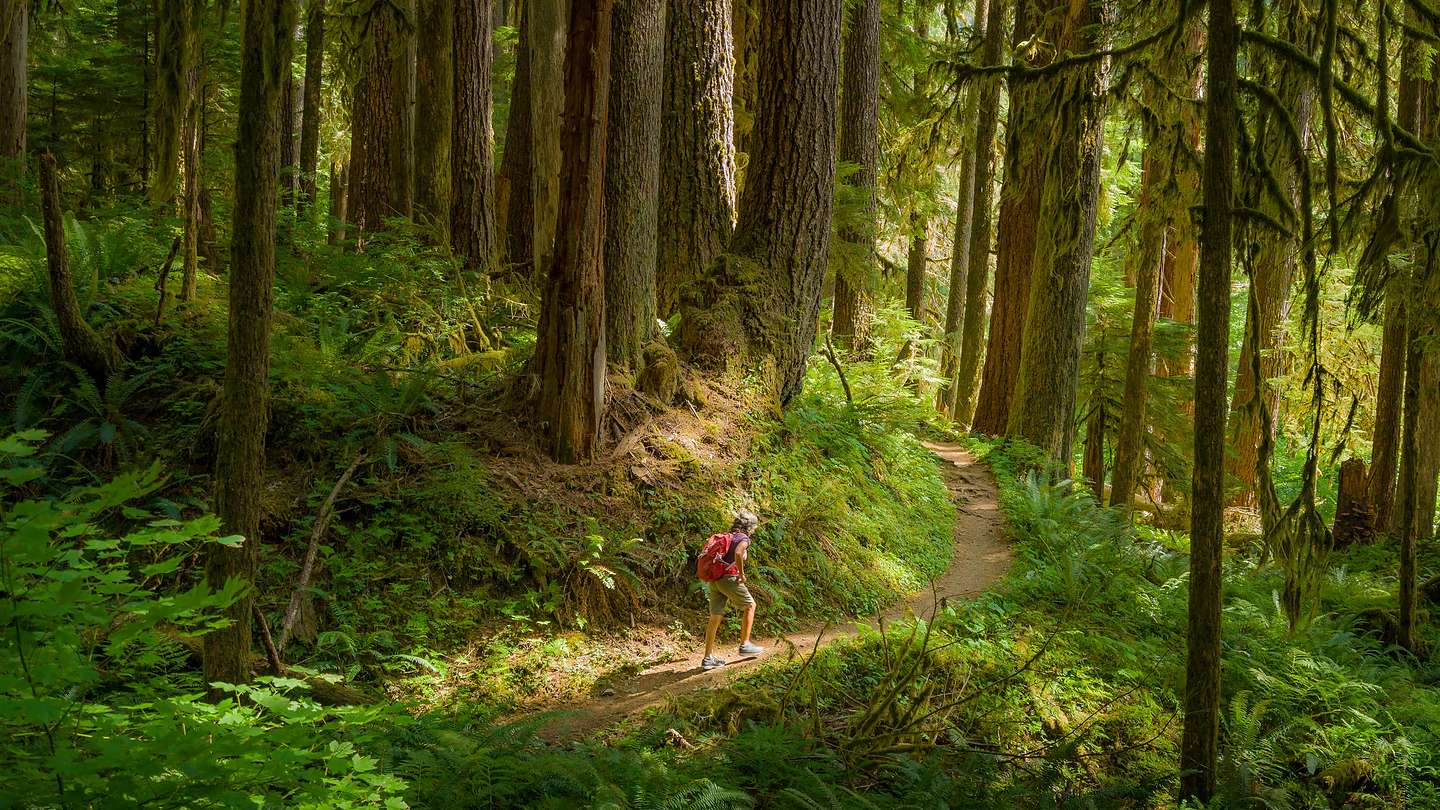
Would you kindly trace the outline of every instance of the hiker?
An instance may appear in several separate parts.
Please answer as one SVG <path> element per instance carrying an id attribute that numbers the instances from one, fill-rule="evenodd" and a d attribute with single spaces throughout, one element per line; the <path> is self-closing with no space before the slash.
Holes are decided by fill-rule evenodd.
<path id="1" fill-rule="evenodd" d="M 706 542 L 697 561 L 697 575 L 707 583 L 710 615 L 705 638 L 705 652 L 700 666 L 705 669 L 721 668 L 727 662 L 713 655 L 714 642 L 728 602 L 744 610 L 741 633 L 741 642 L 737 651 L 745 657 L 763 653 L 764 648 L 749 642 L 755 611 L 755 601 L 747 589 L 744 565 L 753 532 L 758 524 L 758 518 L 750 512 L 740 511 L 734 518 L 729 532 L 711 536 Z"/>

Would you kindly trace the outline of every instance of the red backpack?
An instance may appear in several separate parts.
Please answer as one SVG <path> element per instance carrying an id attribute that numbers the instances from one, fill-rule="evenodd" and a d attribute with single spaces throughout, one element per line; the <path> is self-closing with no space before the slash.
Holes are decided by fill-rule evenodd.
<path id="1" fill-rule="evenodd" d="M 696 574 L 699 579 L 706 582 L 712 582 L 728 575 L 738 574 L 738 567 L 733 563 L 727 563 L 724 558 L 730 550 L 734 535 L 727 533 L 710 535 L 700 550 L 696 563 Z"/>

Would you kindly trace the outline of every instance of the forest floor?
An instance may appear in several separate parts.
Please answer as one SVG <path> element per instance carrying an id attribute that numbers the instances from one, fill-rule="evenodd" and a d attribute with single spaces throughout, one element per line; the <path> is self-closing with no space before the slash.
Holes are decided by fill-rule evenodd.
<path id="1" fill-rule="evenodd" d="M 653 666 L 625 680 L 606 686 L 597 693 L 564 707 L 556 707 L 538 732 L 542 738 L 555 742 L 581 739 L 611 726 L 634 713 L 700 689 L 714 688 L 770 659 L 803 657 L 820 647 L 859 635 L 859 623 L 811 628 L 768 639 L 757 634 L 754 640 L 766 648 L 763 653 L 735 660 L 731 639 L 721 639 L 716 654 L 731 662 L 721 669 L 703 670 L 699 665 L 702 651 L 699 644 L 685 654 Z M 910 616 L 929 617 L 948 600 L 974 598 L 1007 572 L 1012 559 L 999 506 L 998 489 L 992 473 L 958 445 L 926 441 L 925 446 L 941 460 L 943 477 L 956 505 L 953 555 L 948 569 L 925 590 L 899 602 L 879 616 L 881 623 Z"/>

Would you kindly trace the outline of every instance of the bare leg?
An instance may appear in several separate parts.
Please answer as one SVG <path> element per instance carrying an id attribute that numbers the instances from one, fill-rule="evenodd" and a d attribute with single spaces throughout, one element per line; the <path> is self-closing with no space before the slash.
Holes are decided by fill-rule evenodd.
<path id="1" fill-rule="evenodd" d="M 708 658 L 712 656 L 714 644 L 718 629 L 723 619 L 723 614 L 711 614 L 706 631 L 704 656 Z M 749 626 L 747 621 L 746 627 L 747 635 Z"/>
<path id="2" fill-rule="evenodd" d="M 755 614 L 755 605 L 751 604 L 746 607 L 743 619 L 740 644 L 742 646 L 749 643 L 753 623 Z"/>

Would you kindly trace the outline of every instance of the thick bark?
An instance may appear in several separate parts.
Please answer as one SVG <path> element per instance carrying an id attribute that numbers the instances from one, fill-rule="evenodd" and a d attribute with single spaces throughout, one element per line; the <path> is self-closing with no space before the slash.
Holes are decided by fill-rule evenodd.
<path id="1" fill-rule="evenodd" d="M 19 205 L 21 191 L 20 178 L 23 173 L 26 138 L 28 39 L 28 0 L 10 0 L 4 7 L 8 15 L 0 19 L 0 24 L 9 23 L 0 42 L 0 199 Z"/>
<path id="2" fill-rule="evenodd" d="M 1029 441 L 1063 464 L 1069 464 L 1074 435 L 1075 405 L 1099 199 L 1105 111 L 1104 98 L 1108 83 L 1108 60 L 1100 58 L 1085 68 L 1069 71 L 1056 78 L 1055 97 L 1065 99 L 1045 129 L 1052 133 L 1042 200 L 1045 213 L 1035 251 L 1038 283 L 1032 283 L 1023 333 L 1021 360 L 1005 435 Z M 1098 31 L 1104 24 L 1103 0 L 1090 0 L 1084 16 L 1068 24 L 1057 43 L 1058 54 L 1087 52 L 1099 46 Z"/>
<path id="3" fill-rule="evenodd" d="M 528 45 L 529 14 L 528 3 L 521 7 L 515 71 L 511 89 L 509 112 L 502 162 L 497 178 L 497 212 L 503 212 L 503 263 L 510 272 L 520 275 L 527 275 L 533 267 L 532 249 L 533 209 L 533 147 L 531 135 L 530 92 L 530 49 Z"/>
<path id="4" fill-rule="evenodd" d="M 538 331 L 535 364 L 540 383 L 538 409 L 549 451 L 558 462 L 572 463 L 593 457 L 604 400 L 606 361 L 602 267 L 604 248 L 604 190 L 612 1 L 574 2 L 566 25 L 568 45 L 565 49 L 563 134 L 566 150 L 560 179 L 567 192 L 559 201 L 558 226 Z"/>
<path id="5" fill-rule="evenodd" d="M 1397 288 L 1394 293 L 1387 290 L 1377 392 L 1374 402 L 1375 420 L 1371 436 L 1372 446 L 1371 464 L 1367 486 L 1367 495 L 1377 531 L 1384 531 L 1391 527 L 1399 447 L 1399 429 L 1402 417 L 1402 404 L 1406 354 L 1406 311 L 1404 298 Z"/>
<path id="6" fill-rule="evenodd" d="M 329 213 L 331 224 L 327 240 L 329 244 L 337 244 L 345 240 L 345 224 L 348 214 L 349 163 L 332 159 L 329 170 Z"/>
<path id="7" fill-rule="evenodd" d="M 196 51 L 186 45 L 195 37 L 197 4 L 184 0 L 158 0 L 155 10 L 156 55 L 152 114 L 154 118 L 153 161 L 155 172 L 149 191 L 152 202 L 159 204 L 168 203 L 175 198 L 182 155 L 182 137 L 188 105 L 188 81 Z"/>
<path id="8" fill-rule="evenodd" d="M 452 250 L 471 267 L 493 268 L 499 257 L 500 226 L 497 220 L 491 93 L 492 31 L 490 27 L 492 0 L 455 0 L 455 38 L 454 113 L 451 168 L 452 198 L 449 213 Z"/>
<path id="9" fill-rule="evenodd" d="M 1169 162 L 1159 158 L 1160 140 L 1153 138 L 1147 141 L 1142 171 L 1142 184 L 1137 215 L 1141 218 L 1140 234 L 1137 245 L 1130 255 L 1135 279 L 1135 298 L 1123 396 L 1120 427 L 1114 458 L 1110 504 L 1128 513 L 1141 470 L 1145 441 L 1147 396 L 1153 357 L 1153 330 L 1158 310 L 1158 291 L 1165 236 L 1165 224 L 1160 213 L 1151 209 L 1157 202 L 1157 189 L 1162 181 L 1156 174 Z"/>
<path id="10" fill-rule="evenodd" d="M 976 163 L 971 232 L 960 352 L 955 382 L 953 417 L 957 424 L 969 426 L 974 415 L 977 390 L 977 379 L 984 336 L 986 296 L 989 285 L 995 162 L 994 143 L 998 121 L 1000 81 L 994 78 L 982 81 L 978 96 L 975 145 Z M 1006 4 L 1003 0 L 991 0 L 987 9 L 986 32 L 980 60 L 986 65 L 999 65 L 1004 39 L 1004 20 Z"/>
<path id="11" fill-rule="evenodd" d="M 1419 500 L 1419 464 L 1415 463 L 1420 447 L 1419 427 L 1422 396 L 1420 379 L 1423 356 L 1419 340 L 1420 334 L 1413 306 L 1407 327 L 1406 374 L 1404 384 L 1404 404 L 1399 489 L 1399 521 L 1398 532 L 1400 540 L 1399 571 L 1398 645 L 1414 652 L 1416 647 L 1417 571 L 1417 550 L 1419 530 L 1417 519 Z"/>
<path id="12" fill-rule="evenodd" d="M 1421 366 L 1419 411 L 1417 425 L 1417 491 L 1415 501 L 1415 532 L 1418 540 L 1429 540 L 1434 536 L 1437 495 L 1437 489 L 1440 485 L 1440 354 L 1432 348 L 1425 353 Z"/>
<path id="13" fill-rule="evenodd" d="M 189 302 L 195 299 L 197 292 L 201 230 L 204 226 L 200 197 L 201 191 L 201 174 L 200 115 L 201 111 L 199 41 L 198 30 L 193 29 L 185 46 L 194 50 L 186 80 L 186 95 L 187 101 L 184 125 L 182 129 L 183 182 L 182 209 L 184 222 L 183 241 L 183 267 L 180 300 Z"/>
<path id="14" fill-rule="evenodd" d="M 227 357 L 220 403 L 215 501 L 223 532 L 245 538 L 239 546 L 211 544 L 206 564 L 207 581 L 217 590 L 234 578 L 249 585 L 258 559 L 268 413 L 268 381 L 276 232 L 276 206 L 280 149 L 277 119 L 288 70 L 296 12 L 293 0 L 250 0 L 245 6 L 241 37 L 239 113 L 235 144 L 235 187 L 232 226 Z M 247 592 L 223 612 L 232 624 L 205 635 L 203 668 L 206 682 L 244 683 L 250 679 L 252 596 Z M 211 695 L 217 699 L 225 695 L 217 690 Z"/>
<path id="15" fill-rule="evenodd" d="M 412 154 L 409 140 L 408 113 L 411 96 L 407 40 L 413 33 L 407 28 L 403 13 L 393 3 L 379 3 L 370 13 L 368 48 L 356 87 L 352 116 L 352 138 L 350 151 L 348 200 L 350 219 L 358 228 L 357 240 L 362 243 L 365 233 L 383 229 L 387 218 L 410 218 L 413 207 Z"/>
<path id="16" fill-rule="evenodd" d="M 643 348 L 656 329 L 657 229 L 659 184 L 661 98 L 655 90 L 663 81 L 665 33 L 665 0 L 617 0 L 613 21 L 613 56 L 609 94 L 609 119 L 605 184 L 606 225 L 604 259 L 605 275 L 606 342 L 609 361 L 623 368 L 638 369 L 643 363 Z"/>
<path id="17" fill-rule="evenodd" d="M 684 287 L 707 271 L 726 246 L 734 222 L 736 185 L 732 96 L 734 83 L 730 0 L 672 0 L 668 9 L 662 121 L 661 173 L 665 180 L 660 189 L 657 289 L 659 313 L 667 317 L 675 311 Z"/>
<path id="18" fill-rule="evenodd" d="M 113 344 L 101 339 L 86 322 L 78 301 L 68 263 L 68 255 L 54 155 L 47 153 L 39 157 L 40 179 L 50 298 L 61 340 L 62 353 L 66 360 L 83 368 L 102 386 L 110 374 L 120 360 Z"/>
<path id="19" fill-rule="evenodd" d="M 1032 78 L 1012 77 L 1009 87 L 1004 174 L 996 241 L 997 255 L 992 309 L 981 384 L 972 427 L 974 431 L 995 436 L 1005 432 L 1019 369 L 1025 319 L 1030 296 L 1031 274 L 1039 222 L 1041 193 L 1045 177 L 1041 116 L 1046 106 L 1046 86 Z M 1029 4 L 1017 4 L 1011 42 L 1016 50 L 1038 32 L 1042 11 Z M 1046 60 L 1036 55 L 1029 60 L 1032 67 L 1042 65 Z M 1048 41 L 1055 41 L 1059 30 L 1044 31 Z M 1058 24 L 1058 15 L 1052 15 L 1051 25 Z"/>
<path id="20" fill-rule="evenodd" d="M 278 122 L 280 138 L 280 188 L 283 207 L 290 208 L 295 205 L 299 186 L 298 169 L 300 156 L 298 130 L 302 122 L 303 88 L 295 78 L 291 66 L 287 64 Z M 291 35 L 297 43 L 303 35 L 298 23 Z"/>
<path id="21" fill-rule="evenodd" d="M 527 32 L 530 60 L 529 90 L 533 199 L 532 258 L 536 268 L 548 268 L 557 233 L 558 210 L 563 196 L 560 180 L 563 152 L 571 147 L 565 142 L 563 150 L 561 133 L 566 91 L 567 24 L 570 0 L 554 0 L 550 2 L 527 4 L 528 24 Z"/>
<path id="22" fill-rule="evenodd" d="M 306 60 L 303 84 L 299 155 L 299 173 L 300 199 L 303 205 L 314 206 L 318 195 L 317 184 L 320 103 L 322 86 L 325 35 L 325 0 L 308 0 L 305 29 L 306 43 Z"/>
<path id="23" fill-rule="evenodd" d="M 441 242 L 449 242 L 452 196 L 452 137 L 457 89 L 456 48 L 458 44 L 456 15 L 462 0 L 418 0 L 416 83 L 416 107 L 414 148 L 415 170 L 414 213 L 417 221 L 432 225 Z"/>
<path id="24" fill-rule="evenodd" d="M 1179 323 L 1191 324 L 1195 323 L 1196 287 L 1199 259 L 1198 233 L 1190 212 L 1199 205 L 1202 181 L 1193 160 L 1178 160 L 1172 164 L 1174 199 L 1166 212 L 1169 221 L 1160 282 L 1160 317 Z M 1199 58 L 1190 59 L 1188 82 L 1191 89 L 1189 98 L 1197 102 L 1181 104 L 1179 116 L 1184 145 L 1190 153 L 1199 153 L 1201 148 L 1202 126 L 1200 101 L 1204 95 L 1203 61 Z M 1176 354 L 1156 356 L 1156 370 L 1159 375 L 1190 377 L 1193 372 L 1193 347 L 1187 342 Z M 1198 54 L 1204 49 L 1205 31 L 1198 17 L 1187 38 L 1186 49 L 1189 54 Z"/>
<path id="25" fill-rule="evenodd" d="M 783 406 L 800 391 L 817 325 L 821 288 L 827 266 L 833 198 L 842 3 L 838 0 L 777 0 L 766 5 L 758 29 L 760 55 L 754 151 L 747 173 L 736 231 L 726 257 L 717 264 L 705 297 L 685 309 L 681 340 L 700 361 L 720 365 L 735 357 L 761 360 L 778 405 Z"/>
<path id="26" fill-rule="evenodd" d="M 879 111 L 880 29 L 880 0 L 863 0 L 851 8 L 843 55 L 844 62 L 839 151 L 839 160 L 858 166 L 847 181 L 865 195 L 865 211 L 862 226 L 842 228 L 838 234 L 839 240 L 851 246 L 851 256 L 870 261 L 875 253 L 877 199 L 876 194 L 879 147 L 878 132 Z M 855 349 L 859 319 L 864 305 L 864 290 L 859 278 L 842 267 L 836 274 L 833 303 L 832 332 L 843 347 Z"/>
<path id="27" fill-rule="evenodd" d="M 1204 214 L 1201 224 L 1201 268 L 1199 277 L 1190 570 L 1187 627 L 1187 663 L 1184 693 L 1184 723 L 1180 753 L 1181 797 L 1207 803 L 1215 792 L 1219 733 L 1223 524 L 1225 455 L 1226 381 L 1228 367 L 1234 143 L 1239 28 L 1232 0 L 1211 0 L 1208 13 L 1208 49 L 1206 61 L 1206 118 L 1203 187 Z"/>
<path id="28" fill-rule="evenodd" d="M 1104 397 L 1098 395 L 1087 418 L 1082 465 L 1082 476 L 1090 482 L 1091 490 L 1097 501 L 1103 503 L 1105 486 L 1104 442 L 1107 417 Z"/>

